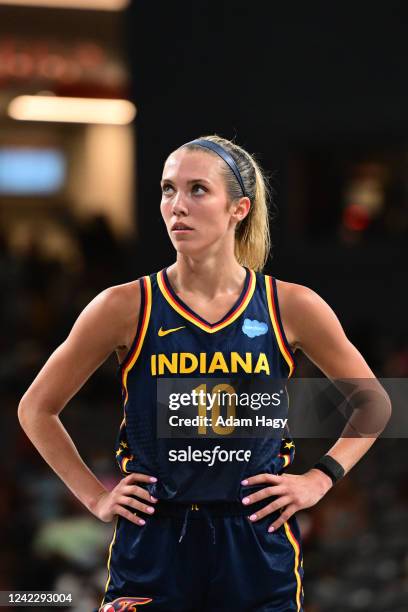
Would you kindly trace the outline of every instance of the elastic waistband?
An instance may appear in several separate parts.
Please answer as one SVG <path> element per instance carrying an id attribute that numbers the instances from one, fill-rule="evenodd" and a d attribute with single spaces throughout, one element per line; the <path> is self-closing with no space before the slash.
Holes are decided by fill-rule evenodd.
<path id="1" fill-rule="evenodd" d="M 182 503 L 171 501 L 159 500 L 155 506 L 156 510 L 154 516 L 158 516 L 180 518 L 184 518 L 188 509 L 190 519 L 203 519 L 209 516 L 213 517 L 236 516 L 247 516 L 266 506 L 271 500 L 265 500 L 246 506 L 240 502 L 226 502 Z"/>

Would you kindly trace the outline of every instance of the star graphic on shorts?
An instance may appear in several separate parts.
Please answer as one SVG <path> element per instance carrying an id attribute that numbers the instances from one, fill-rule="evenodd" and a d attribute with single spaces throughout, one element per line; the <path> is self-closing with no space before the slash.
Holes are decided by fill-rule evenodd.
<path id="1" fill-rule="evenodd" d="M 127 448 L 128 446 L 129 445 L 125 442 L 123 440 L 120 444 L 120 446 L 124 447 L 122 448 Z"/>
<path id="2" fill-rule="evenodd" d="M 123 449 L 118 449 L 116 452 L 116 456 L 119 456 L 121 453 Z"/>
<path id="3" fill-rule="evenodd" d="M 292 442 L 288 443 L 286 443 L 284 447 L 284 448 L 291 449 L 293 446 L 294 448 L 294 443 Z"/>

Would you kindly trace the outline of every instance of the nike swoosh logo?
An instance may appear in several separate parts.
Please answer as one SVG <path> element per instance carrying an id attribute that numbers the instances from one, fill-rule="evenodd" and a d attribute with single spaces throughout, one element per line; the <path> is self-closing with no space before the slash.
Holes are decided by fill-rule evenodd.
<path id="1" fill-rule="evenodd" d="M 179 330 L 185 328 L 185 326 L 180 326 L 182 327 L 173 328 L 165 330 L 162 329 L 162 327 L 159 329 L 158 334 L 160 337 Z"/>

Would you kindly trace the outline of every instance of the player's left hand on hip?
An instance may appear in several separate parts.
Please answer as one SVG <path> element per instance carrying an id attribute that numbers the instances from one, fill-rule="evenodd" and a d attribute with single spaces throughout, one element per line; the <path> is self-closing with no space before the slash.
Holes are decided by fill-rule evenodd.
<path id="1" fill-rule="evenodd" d="M 269 532 L 275 531 L 289 519 L 293 514 L 302 509 L 315 505 L 326 493 L 332 487 L 332 481 L 326 474 L 316 469 L 312 469 L 301 475 L 288 474 L 276 475 L 266 473 L 253 476 L 241 482 L 243 486 L 266 485 L 264 488 L 243 498 L 242 503 L 249 506 L 254 503 L 271 497 L 275 499 L 264 507 L 249 516 L 249 520 L 255 522 L 280 509 L 280 517 L 271 524 L 268 529 Z"/>

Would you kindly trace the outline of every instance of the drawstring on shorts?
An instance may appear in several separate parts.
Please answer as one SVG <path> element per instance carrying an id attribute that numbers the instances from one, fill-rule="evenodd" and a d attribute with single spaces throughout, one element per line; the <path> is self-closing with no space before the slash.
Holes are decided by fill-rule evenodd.
<path id="1" fill-rule="evenodd" d="M 210 527 L 212 535 L 212 543 L 215 544 L 216 542 L 216 535 L 215 526 L 212 519 L 210 512 L 205 507 L 201 507 L 201 510 L 206 518 Z M 185 513 L 182 528 L 180 533 L 179 542 L 180 544 L 183 539 L 186 533 L 189 516 L 193 506 L 188 506 Z"/>
<path id="2" fill-rule="evenodd" d="M 203 507 L 202 509 L 203 513 L 207 518 L 212 534 L 212 543 L 215 544 L 216 542 L 216 533 L 214 524 L 210 513 L 207 509 Z"/>
<path id="3" fill-rule="evenodd" d="M 243 505 L 240 501 L 226 502 L 211 502 L 200 504 L 188 502 L 179 503 L 166 500 L 162 500 L 158 503 L 156 516 L 170 517 L 175 519 L 182 520 L 182 525 L 179 538 L 178 543 L 182 542 L 186 534 L 189 521 L 193 520 L 197 520 L 206 522 L 211 533 L 212 544 L 216 544 L 216 528 L 214 519 L 218 517 L 245 517 L 248 513 L 248 508 Z M 264 507 L 264 500 L 255 503 L 251 512 L 256 512 Z M 278 518 L 280 513 L 276 511 L 270 518 Z"/>
<path id="4" fill-rule="evenodd" d="M 187 527 L 188 517 L 191 509 L 189 505 L 186 510 L 182 527 L 180 534 L 179 542 L 180 544 L 185 535 Z"/>

